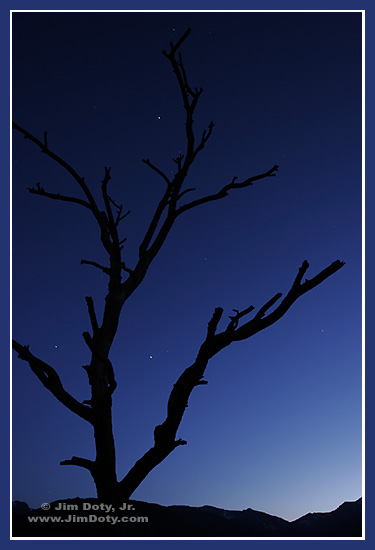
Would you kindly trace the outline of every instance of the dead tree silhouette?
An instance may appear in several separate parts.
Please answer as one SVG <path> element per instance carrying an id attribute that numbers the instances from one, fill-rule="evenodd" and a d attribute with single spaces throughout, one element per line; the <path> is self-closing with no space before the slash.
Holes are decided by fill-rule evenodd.
<path id="1" fill-rule="evenodd" d="M 132 268 L 128 267 L 123 258 L 123 242 L 119 235 L 119 225 L 129 212 L 123 212 L 123 206 L 111 198 L 108 190 L 111 177 L 111 167 L 105 167 L 101 186 L 102 206 L 98 204 L 85 180 L 73 167 L 50 148 L 52 142 L 47 143 L 47 133 L 42 141 L 14 122 L 13 127 L 71 175 L 83 193 L 84 199 L 46 191 L 39 183 L 30 189 L 30 193 L 56 200 L 78 204 L 91 212 L 99 228 L 101 242 L 108 256 L 108 265 L 102 265 L 94 261 L 83 259 L 81 263 L 96 267 L 110 277 L 102 320 L 97 318 L 92 297 L 85 297 L 92 331 L 82 333 L 91 356 L 90 362 L 85 368 L 91 390 L 91 398 L 81 403 L 65 390 L 62 382 L 55 369 L 33 354 L 28 347 L 13 340 L 13 347 L 20 359 L 25 360 L 44 386 L 67 408 L 93 426 L 96 451 L 95 461 L 75 456 L 60 464 L 79 466 L 89 470 L 95 483 L 98 499 L 103 502 L 125 502 L 155 466 L 164 460 L 178 446 L 185 445 L 186 441 L 176 436 L 190 396 L 195 387 L 207 383 L 203 378 L 209 360 L 233 342 L 247 339 L 278 321 L 299 297 L 320 284 L 345 264 L 338 259 L 309 280 L 304 278 L 309 264 L 304 260 L 283 300 L 281 292 L 276 294 L 249 318 L 254 309 L 253 305 L 235 313 L 220 333 L 218 328 L 223 314 L 223 308 L 216 308 L 208 323 L 206 338 L 199 348 L 195 361 L 179 377 L 169 396 L 166 418 L 162 424 L 155 427 L 154 440 L 149 449 L 134 465 L 121 481 L 117 481 L 115 445 L 112 424 L 112 396 L 117 386 L 113 367 L 109 357 L 112 344 L 118 329 L 120 314 L 124 304 L 143 281 L 150 265 L 159 252 L 177 218 L 194 208 L 227 197 L 229 193 L 246 188 L 263 179 L 275 176 L 279 167 L 275 164 L 265 172 L 238 182 L 235 177 L 215 193 L 182 203 L 181 199 L 196 190 L 192 188 L 183 188 L 190 168 L 198 155 L 204 148 L 213 131 L 214 123 L 210 122 L 206 130 L 197 138 L 193 126 L 193 116 L 203 89 L 191 87 L 179 49 L 190 33 L 188 28 L 181 38 L 166 51 L 162 52 L 169 62 L 177 80 L 185 112 L 186 151 L 174 159 L 176 170 L 172 178 L 147 158 L 142 161 L 165 181 L 165 190 L 140 243 L 138 260 Z"/>

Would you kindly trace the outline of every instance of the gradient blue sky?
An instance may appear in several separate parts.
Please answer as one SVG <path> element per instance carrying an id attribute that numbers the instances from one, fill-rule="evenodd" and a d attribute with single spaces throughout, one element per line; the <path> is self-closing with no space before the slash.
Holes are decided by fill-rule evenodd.
<path id="1" fill-rule="evenodd" d="M 126 262 L 132 266 L 147 223 L 163 191 L 163 183 L 140 159 L 149 158 L 167 172 L 175 169 L 171 158 L 184 148 L 183 111 L 177 85 L 161 50 L 192 26 L 192 33 L 182 49 L 191 84 L 205 88 L 195 119 L 198 132 L 213 119 L 215 132 L 191 172 L 187 187 L 197 187 L 196 197 L 218 190 L 236 175 L 240 180 L 280 164 L 278 176 L 260 182 L 221 201 L 196 208 L 180 218 L 145 280 L 126 305 L 111 356 L 119 384 L 114 396 L 114 426 L 120 479 L 153 442 L 153 428 L 164 419 L 169 392 L 181 372 L 194 360 L 214 308 L 221 305 L 229 316 L 234 308 L 259 307 L 277 292 L 287 292 L 304 258 L 310 262 L 309 278 L 338 258 L 346 262 L 345 267 L 296 303 L 278 323 L 247 341 L 232 345 L 210 361 L 206 374 L 209 384 L 194 391 L 178 434 L 188 441 L 153 471 L 132 497 L 161 504 L 211 505 L 228 509 L 253 508 L 291 520 L 311 511 L 328 511 L 361 496 L 361 21 L 360 13 L 134 14 L 17 14 L 13 15 L 13 119 L 39 137 L 47 130 L 49 147 L 78 169 L 97 196 L 105 165 L 112 166 L 111 194 L 132 213 L 123 223 Z M 81 400 L 89 398 L 88 380 L 82 367 L 90 357 L 80 334 L 90 328 L 84 296 L 91 294 L 100 313 L 106 289 L 106 278 L 95 268 L 80 265 L 81 258 L 104 260 L 94 219 L 79 207 L 30 195 L 25 189 L 39 181 L 48 191 L 75 194 L 75 182 L 32 144 L 15 133 L 13 145 L 13 336 L 57 369 L 67 389 Z M 75 455 L 94 458 L 91 428 L 56 401 L 40 384 L 25 363 L 15 358 L 13 366 L 13 499 L 27 501 L 32 508 L 54 499 L 95 495 L 90 475 L 78 468 L 58 466 L 60 461 Z"/>

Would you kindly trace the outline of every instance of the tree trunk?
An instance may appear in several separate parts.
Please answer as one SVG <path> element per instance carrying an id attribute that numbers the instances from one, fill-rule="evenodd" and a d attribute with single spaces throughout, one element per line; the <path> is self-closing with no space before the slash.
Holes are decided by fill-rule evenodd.
<path id="1" fill-rule="evenodd" d="M 91 364 L 88 368 L 89 379 L 92 390 L 91 405 L 93 413 L 93 418 L 92 422 L 94 429 L 94 435 L 96 451 L 96 457 L 92 474 L 96 486 L 98 501 L 115 504 L 117 496 L 116 457 L 112 421 L 112 394 L 115 387 L 115 383 L 110 374 L 113 370 L 110 361 L 98 351 L 97 342 L 94 338 L 94 346 Z"/>
<path id="2" fill-rule="evenodd" d="M 96 454 L 95 467 L 92 473 L 96 487 L 98 500 L 102 502 L 115 504 L 117 500 L 116 458 L 112 422 L 112 401 L 110 397 L 99 406 L 95 407 L 94 434 L 96 450 Z"/>

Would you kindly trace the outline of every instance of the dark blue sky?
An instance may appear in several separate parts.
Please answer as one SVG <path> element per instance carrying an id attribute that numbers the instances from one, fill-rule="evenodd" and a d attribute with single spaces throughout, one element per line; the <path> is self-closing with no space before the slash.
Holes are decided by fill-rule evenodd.
<path id="1" fill-rule="evenodd" d="M 237 176 L 241 180 L 280 164 L 278 175 L 232 193 L 224 200 L 202 206 L 181 216 L 143 283 L 126 305 L 111 355 L 119 384 L 114 396 L 114 424 L 120 479 L 153 442 L 153 428 L 164 419 L 169 392 L 181 372 L 194 360 L 214 308 L 221 306 L 229 316 L 233 308 L 260 307 L 277 292 L 287 292 L 304 258 L 310 262 L 309 279 L 337 258 L 346 262 L 344 268 L 302 298 L 277 324 L 245 342 L 235 343 L 212 359 L 205 375 L 210 384 L 195 389 L 178 434 L 188 441 L 152 472 L 133 497 L 162 504 L 212 505 L 229 509 L 252 508 L 292 520 L 310 511 L 327 511 L 361 496 L 361 13 L 254 13 L 54 14 L 13 14 L 13 119 L 41 139 L 47 129 L 49 147 L 75 167 L 98 197 L 105 166 L 112 166 L 111 194 L 132 213 L 123 222 L 125 260 L 131 268 L 147 224 L 164 190 L 163 181 L 140 161 L 147 157 L 168 173 L 176 168 L 171 159 L 184 149 L 184 114 L 177 84 L 162 50 L 191 26 L 192 32 L 182 49 L 191 84 L 205 88 L 194 120 L 199 133 L 213 120 L 214 134 L 192 168 L 186 187 L 196 187 L 195 198 L 214 192 Z M 26 189 L 39 181 L 47 191 L 76 195 L 75 181 L 17 132 L 13 142 L 13 336 L 58 370 L 64 384 L 79 400 L 89 399 L 89 387 L 82 367 L 90 358 L 81 334 L 90 327 L 84 297 L 91 294 L 100 313 L 106 290 L 106 277 L 93 267 L 80 265 L 81 258 L 104 261 L 95 220 L 81 207 L 30 195 Z M 34 507 L 52 499 L 94 495 L 94 485 L 85 470 L 59 466 L 59 462 L 74 455 L 94 457 L 91 428 L 55 400 L 20 359 L 13 360 L 13 499 L 24 500 Z"/>

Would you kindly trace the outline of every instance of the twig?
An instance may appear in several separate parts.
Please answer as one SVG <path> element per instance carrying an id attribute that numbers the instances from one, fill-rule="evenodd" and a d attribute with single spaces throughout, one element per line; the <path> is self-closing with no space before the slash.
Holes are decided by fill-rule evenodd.
<path id="1" fill-rule="evenodd" d="M 80 263 L 83 264 L 85 264 L 93 266 L 99 269 L 105 273 L 105 274 L 110 275 L 111 273 L 111 272 L 110 268 L 103 266 L 100 264 L 94 261 L 91 261 L 82 259 Z"/>

